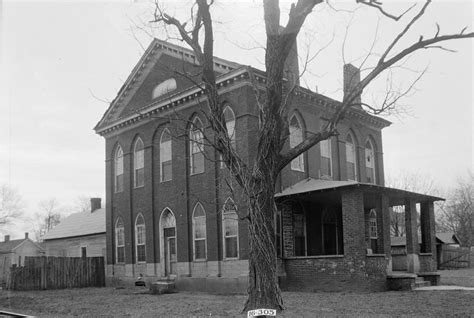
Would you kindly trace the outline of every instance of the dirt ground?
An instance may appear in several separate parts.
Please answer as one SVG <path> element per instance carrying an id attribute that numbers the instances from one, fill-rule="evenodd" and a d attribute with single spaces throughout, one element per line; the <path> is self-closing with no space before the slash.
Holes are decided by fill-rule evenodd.
<path id="1" fill-rule="evenodd" d="M 148 294 L 146 288 L 137 287 L 128 289 L 100 288 L 93 288 L 47 291 L 15 292 L 0 290 L 0 309 L 43 317 L 205 317 L 247 317 L 241 311 L 246 298 L 242 295 L 229 296 L 182 292 L 174 294 L 160 295 Z M 360 294 L 356 293 L 312 293 L 284 292 L 283 296 L 287 310 L 279 313 L 277 317 L 474 317 L 474 291 L 416 291 L 412 292 L 388 292 Z"/>

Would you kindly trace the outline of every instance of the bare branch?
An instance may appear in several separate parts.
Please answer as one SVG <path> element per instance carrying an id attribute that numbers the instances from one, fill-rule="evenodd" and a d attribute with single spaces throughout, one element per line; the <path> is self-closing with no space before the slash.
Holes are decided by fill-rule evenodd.
<path id="1" fill-rule="evenodd" d="M 382 6 L 382 2 L 374 0 L 356 0 L 357 3 L 360 3 L 377 9 L 385 16 L 396 21 L 400 20 L 403 16 L 411 10 L 416 4 L 415 4 L 408 8 L 408 9 L 398 16 L 391 14 L 384 10 Z"/>

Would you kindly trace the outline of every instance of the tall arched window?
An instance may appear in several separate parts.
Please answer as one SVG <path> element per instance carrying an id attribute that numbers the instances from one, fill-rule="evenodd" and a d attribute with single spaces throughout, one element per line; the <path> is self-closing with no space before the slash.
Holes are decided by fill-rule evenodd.
<path id="1" fill-rule="evenodd" d="M 161 136 L 160 141 L 160 181 L 167 181 L 172 179 L 172 146 L 171 135 L 168 129 L 164 129 Z"/>
<path id="2" fill-rule="evenodd" d="M 124 225 L 122 219 L 119 217 L 116 222 L 115 229 L 115 235 L 116 257 L 116 263 L 124 263 L 125 261 L 125 242 L 124 229 Z"/>
<path id="3" fill-rule="evenodd" d="M 168 93 L 176 89 L 177 88 L 177 84 L 175 79 L 173 77 L 162 82 L 155 87 L 152 93 L 152 98 L 154 99 L 158 97 Z"/>
<path id="4" fill-rule="evenodd" d="M 123 179 L 124 168 L 123 155 L 123 151 L 122 149 L 119 145 L 115 153 L 114 162 L 114 186 L 115 192 L 119 192 L 123 191 L 123 184 L 124 180 Z"/>
<path id="5" fill-rule="evenodd" d="M 290 132 L 289 139 L 291 148 L 295 147 L 303 141 L 303 131 L 302 126 L 299 120 L 296 115 L 293 115 L 290 120 L 289 129 L 289 134 Z M 291 161 L 291 170 L 304 171 L 304 155 L 300 154 L 299 156 Z"/>
<path id="6" fill-rule="evenodd" d="M 204 172 L 204 160 L 203 147 L 204 149 L 203 140 L 203 127 L 202 123 L 198 117 L 195 117 L 190 128 L 189 136 L 190 140 L 190 170 L 191 174 L 196 174 Z"/>
<path id="7" fill-rule="evenodd" d="M 229 105 L 226 105 L 223 112 L 225 122 L 229 138 L 230 138 L 232 146 L 233 146 L 235 150 L 235 142 L 236 138 L 235 133 L 235 116 L 233 111 Z"/>
<path id="8" fill-rule="evenodd" d="M 378 236 L 377 225 L 377 214 L 375 209 L 371 209 L 369 213 L 369 229 L 370 247 L 373 253 L 377 253 L 378 248 L 377 243 Z"/>
<path id="9" fill-rule="evenodd" d="M 134 182 L 135 188 L 144 186 L 144 146 L 142 141 L 139 137 L 135 143 L 134 150 Z"/>
<path id="10" fill-rule="evenodd" d="M 349 180 L 353 180 L 357 181 L 357 162 L 356 147 L 355 140 L 350 132 L 347 136 L 346 139 L 346 159 L 347 179 Z"/>
<path id="11" fill-rule="evenodd" d="M 194 209 L 193 214 L 193 228 L 194 250 L 194 260 L 206 260 L 206 215 L 204 209 L 200 203 L 197 203 Z"/>
<path id="12" fill-rule="evenodd" d="M 145 222 L 143 217 L 140 213 L 136 219 L 135 225 L 136 245 L 136 258 L 137 262 L 146 262 L 146 241 Z"/>
<path id="13" fill-rule="evenodd" d="M 375 177 L 375 163 L 374 148 L 372 143 L 369 138 L 366 143 L 365 148 L 365 157 L 366 177 L 366 182 L 369 183 L 374 183 L 376 182 Z"/>
<path id="14" fill-rule="evenodd" d="M 223 212 L 222 216 L 223 224 L 224 246 L 224 257 L 228 259 L 231 258 L 238 258 L 238 251 L 239 247 L 238 240 L 238 218 L 236 206 L 231 198 L 228 198 L 225 203 Z"/>
<path id="15" fill-rule="evenodd" d="M 320 141 L 321 159 L 321 169 L 320 167 L 321 176 L 326 176 L 331 177 L 332 175 L 332 160 L 331 143 L 331 139 L 327 140 Z"/>

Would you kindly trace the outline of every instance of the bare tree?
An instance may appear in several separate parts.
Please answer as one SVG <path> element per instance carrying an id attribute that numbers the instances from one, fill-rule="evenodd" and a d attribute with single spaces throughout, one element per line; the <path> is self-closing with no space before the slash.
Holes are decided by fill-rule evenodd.
<path id="1" fill-rule="evenodd" d="M 59 202 L 54 198 L 50 199 L 41 201 L 38 205 L 38 211 L 35 216 L 35 227 L 34 231 L 36 240 L 41 241 L 46 233 L 47 233 L 57 225 L 61 222 L 61 208 Z"/>
<path id="2" fill-rule="evenodd" d="M 367 72 L 360 82 L 353 86 L 340 103 L 332 103 L 326 121 L 319 133 L 307 134 L 302 142 L 292 148 L 285 147 L 289 135 L 288 112 L 295 92 L 298 88 L 296 84 L 298 74 L 285 74 L 285 62 L 307 17 L 322 0 L 299 0 L 290 7 L 286 25 L 282 27 L 280 5 L 278 0 L 263 0 L 264 20 L 266 35 L 265 68 L 265 80 L 254 86 L 258 105 L 260 126 L 256 137 L 257 143 L 255 161 L 247 163 L 235 150 L 228 134 L 223 111 L 223 102 L 220 97 L 213 67 L 214 38 L 213 23 L 210 7 L 214 4 L 214 0 L 196 0 L 191 12 L 193 17 L 185 23 L 163 11 L 157 1 L 153 22 L 174 27 L 183 41 L 193 50 L 201 71 L 201 81 L 199 85 L 206 94 L 207 100 L 205 112 L 214 135 L 206 138 L 219 153 L 235 180 L 242 188 L 247 200 L 248 211 L 242 216 L 248 220 L 249 238 L 249 280 L 248 297 L 244 310 L 259 308 L 275 308 L 280 310 L 284 308 L 277 277 L 274 218 L 277 210 L 274 199 L 275 183 L 280 171 L 294 159 L 320 142 L 338 134 L 338 125 L 352 106 L 362 106 L 368 111 L 375 114 L 381 114 L 395 106 L 396 98 L 379 105 L 370 105 L 359 102 L 359 97 L 364 89 L 382 73 L 392 67 L 414 52 L 427 49 L 444 49 L 440 43 L 450 40 L 474 37 L 474 33 L 465 33 L 465 28 L 460 33 L 441 35 L 438 24 L 433 36 L 420 35 L 418 40 L 402 49 L 398 49 L 400 41 L 424 14 L 431 1 L 427 0 L 423 6 L 406 22 L 403 29 L 380 55 L 376 63 Z M 381 2 L 372 0 L 362 1 L 356 0 L 356 2 L 373 7 L 386 17 L 395 21 L 403 21 L 410 9 L 398 16 L 391 14 L 384 9 Z M 249 70 L 251 80 L 257 82 L 255 75 Z"/>
<path id="3" fill-rule="evenodd" d="M 461 239 L 461 245 L 471 247 L 474 243 L 474 175 L 471 171 L 467 177 L 458 181 L 456 186 L 449 195 L 446 202 L 440 206 L 438 221 L 439 230 L 453 232 Z"/>
<path id="4" fill-rule="evenodd" d="M 21 195 L 19 194 L 17 190 L 5 184 L 0 186 L 0 226 L 8 225 L 16 219 L 22 216 L 24 205 Z"/>
<path id="5" fill-rule="evenodd" d="M 433 179 L 427 176 L 416 173 L 401 172 L 396 176 L 389 176 L 386 180 L 386 186 L 403 190 L 425 194 L 437 195 L 438 191 L 436 187 Z M 399 237 L 400 236 L 405 236 L 405 211 L 403 206 L 393 206 L 390 211 L 390 228 L 391 236 Z M 418 221 L 418 228 L 420 225 Z M 418 215 L 419 211 L 417 211 Z"/>

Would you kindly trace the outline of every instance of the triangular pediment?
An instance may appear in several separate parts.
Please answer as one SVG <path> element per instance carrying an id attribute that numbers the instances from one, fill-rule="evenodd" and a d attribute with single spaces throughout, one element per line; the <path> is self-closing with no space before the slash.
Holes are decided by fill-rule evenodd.
<path id="1" fill-rule="evenodd" d="M 139 113 L 155 103 L 168 98 L 193 86 L 200 82 L 200 69 L 192 51 L 164 41 L 154 39 L 129 76 L 115 98 L 102 118 L 95 128 L 97 132 L 103 127 L 110 125 L 129 115 Z M 215 67 L 216 75 L 223 74 L 233 70 L 239 66 L 238 64 L 215 58 Z"/>

